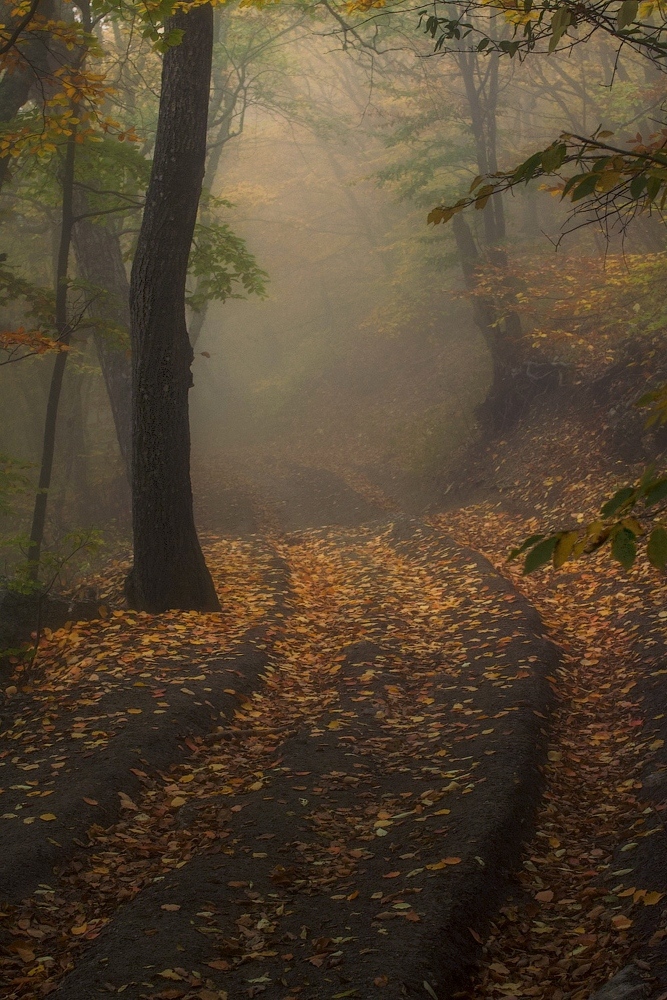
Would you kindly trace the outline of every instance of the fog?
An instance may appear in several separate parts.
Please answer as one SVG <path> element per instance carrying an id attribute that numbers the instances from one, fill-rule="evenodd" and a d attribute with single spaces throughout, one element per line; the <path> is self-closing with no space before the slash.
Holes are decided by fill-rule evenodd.
<path id="1" fill-rule="evenodd" d="M 146 4 L 37 0 L 7 7 L 0 22 L 0 892 L 0 998 L 84 1000 L 123 992 L 126 1000 L 335 1000 L 340 997 L 577 1000 L 666 999 L 667 715 L 666 233 L 665 16 L 659 5 L 632 0 L 435 3 L 423 10 L 392 0 Z"/>
<path id="2" fill-rule="evenodd" d="M 616 61 L 612 44 L 596 40 L 547 61 L 513 60 L 456 50 L 438 52 L 413 13 L 385 13 L 346 31 L 324 8 L 316 14 L 285 8 L 269 12 L 243 8 L 217 11 L 207 166 L 200 222 L 225 226 L 251 256 L 251 287 L 234 271 L 223 292 L 212 278 L 197 310 L 188 313 L 195 356 L 190 404 L 196 501 L 206 530 L 235 530 L 209 495 L 244 485 L 270 494 L 276 468 L 327 473 L 349 484 L 362 482 L 403 509 L 419 510 L 461 483 L 463 462 L 522 416 L 546 388 L 579 365 L 575 334 L 537 333 L 551 298 L 545 273 L 568 272 L 577 257 L 602 268 L 611 254 L 662 250 L 661 224 L 648 216 L 607 230 L 568 224 L 571 210 L 546 183 L 520 187 L 464 214 L 460 226 L 426 224 L 429 210 L 464 197 L 477 174 L 510 167 L 566 130 L 587 134 L 598 126 L 651 128 L 640 94 L 654 86 L 652 74 L 632 55 Z M 128 287 L 102 288 L 72 253 L 69 313 L 77 315 L 58 418 L 56 454 L 47 521 L 52 543 L 72 529 L 93 528 L 123 544 L 129 529 L 129 491 L 98 359 L 100 341 L 127 358 L 127 330 L 116 316 L 94 320 L 95 304 L 127 295 Z M 101 62 L 113 84 L 107 108 L 118 120 L 99 146 L 82 147 L 77 183 L 83 191 L 103 190 L 90 217 L 122 253 L 128 278 L 156 125 L 159 56 L 122 24 L 101 21 L 96 30 L 105 53 Z M 33 283 L 22 301 L 5 281 L 4 325 L 30 327 L 29 301 L 52 287 L 58 237 L 59 147 L 21 152 L 5 186 L 2 245 L 10 274 Z M 24 464 L 29 480 L 39 463 L 51 354 L 3 365 L 1 452 Z M 22 493 L 12 526 L 24 530 L 30 506 L 29 491 Z M 206 283 L 205 267 L 190 278 L 190 293 Z M 529 261 L 537 288 L 520 274 Z M 465 260 L 466 233 L 477 260 Z M 120 129 L 129 134 L 123 147 L 112 136 Z M 479 291 L 480 276 L 494 287 Z"/>

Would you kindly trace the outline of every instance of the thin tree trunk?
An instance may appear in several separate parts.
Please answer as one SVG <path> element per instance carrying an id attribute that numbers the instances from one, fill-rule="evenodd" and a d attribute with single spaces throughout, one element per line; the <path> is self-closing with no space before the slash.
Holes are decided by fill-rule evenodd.
<path id="1" fill-rule="evenodd" d="M 129 286 L 119 238 L 116 233 L 86 218 L 80 218 L 74 226 L 73 243 L 79 274 L 89 283 L 104 290 L 106 296 L 92 303 L 90 313 L 97 319 L 111 323 L 129 334 L 130 323 L 129 300 Z M 131 362 L 129 350 L 110 342 L 103 332 L 95 330 L 94 341 L 107 391 L 120 450 L 129 481 L 131 477 Z M 80 190 L 75 193 L 76 215 L 81 216 L 87 211 L 87 200 Z"/>
<path id="2" fill-rule="evenodd" d="M 134 564 L 125 587 L 131 606 L 154 613 L 173 608 L 207 611 L 219 610 L 219 603 L 198 540 L 194 522 L 190 472 L 190 440 L 188 403 L 193 355 L 186 328 L 184 299 L 188 260 L 204 173 L 213 30 L 212 8 L 208 4 L 180 11 L 167 22 L 166 30 L 183 30 L 182 42 L 165 53 L 155 151 L 143 219 L 132 270 L 130 304 L 133 365 L 132 408 L 133 453 L 132 464 Z"/>
<path id="3" fill-rule="evenodd" d="M 35 502 L 28 552 L 29 574 L 32 580 L 37 581 L 43 540 L 49 491 L 51 483 L 56 437 L 58 411 L 68 350 L 60 350 L 56 355 L 51 380 L 46 412 L 38 491 Z M 55 320 L 58 340 L 64 347 L 68 346 L 71 336 L 67 315 L 68 267 L 73 224 L 73 196 L 76 143 L 76 132 L 72 133 L 66 144 L 62 184 L 61 232 L 56 271 L 56 287 Z"/>

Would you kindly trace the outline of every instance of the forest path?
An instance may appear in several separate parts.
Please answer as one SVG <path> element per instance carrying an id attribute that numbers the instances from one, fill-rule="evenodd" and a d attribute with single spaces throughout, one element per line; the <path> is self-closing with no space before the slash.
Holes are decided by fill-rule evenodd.
<path id="1" fill-rule="evenodd" d="M 545 778 L 546 792 L 537 814 L 536 831 L 514 891 L 493 924 L 481 969 L 465 999 L 532 997 L 541 1000 L 586 1000 L 596 991 L 595 1000 L 639 1000 L 642 996 L 667 1000 L 667 703 L 665 582 L 646 565 L 628 574 L 602 554 L 590 561 L 555 573 L 550 569 L 522 578 L 520 564 L 506 562 L 507 550 L 536 529 L 536 519 L 516 514 L 520 500 L 531 497 L 525 484 L 525 498 L 515 496 L 511 505 L 485 503 L 429 519 L 484 553 L 539 611 L 547 632 L 564 653 Z M 574 503 L 584 500 L 597 487 L 579 482 Z M 554 496 L 549 500 L 556 514 L 573 499 Z"/>
<path id="2" fill-rule="evenodd" d="M 547 792 L 537 817 L 537 834 L 529 846 L 527 864 L 487 943 L 485 963 L 469 997 L 533 997 L 548 1000 L 583 1000 L 619 973 L 608 1000 L 634 1000 L 641 995 L 667 998 L 667 674 L 666 585 L 645 566 L 629 576 L 604 557 L 556 575 L 549 571 L 522 578 L 519 564 L 506 563 L 506 552 L 541 525 L 531 515 L 548 494 L 548 507 L 562 519 L 575 503 L 585 507 L 605 492 L 596 475 L 558 487 L 564 478 L 552 476 L 537 493 L 522 469 L 516 482 L 491 490 L 498 499 L 427 518 L 428 523 L 481 551 L 540 613 L 548 634 L 565 653 L 564 669 L 559 673 L 559 701 L 546 769 Z M 396 504 L 359 472 L 300 469 L 295 480 L 306 487 L 313 478 L 327 484 L 335 496 L 328 515 L 354 518 L 355 504 L 346 503 L 347 491 L 353 490 L 365 504 L 395 512 Z M 299 489 L 292 485 L 282 495 L 299 497 Z M 540 458 L 532 450 L 529 461 L 540 467 Z M 293 483 L 293 476 L 283 466 L 283 475 Z M 574 448 L 587 448 L 585 436 Z M 295 517 L 304 516 L 297 503 Z"/>
<path id="3" fill-rule="evenodd" d="M 15 697 L 19 717 L 4 735 L 12 749 L 3 761 L 12 803 L 3 821 L 11 872 L 31 856 L 38 872 L 61 862 L 29 898 L 21 899 L 21 878 L 9 879 L 14 903 L 5 907 L 2 967 L 8 982 L 5 997 L 39 997 L 56 989 L 68 1000 L 123 993 L 128 997 L 299 997 L 442 995 L 446 996 L 475 959 L 490 911 L 500 902 L 539 794 L 557 652 L 542 638 L 539 618 L 484 560 L 418 521 L 403 518 L 370 526 L 305 530 L 261 540 L 209 540 L 207 555 L 228 611 L 222 616 L 150 617 L 124 612 L 48 637 L 40 653 L 40 687 Z M 181 739 L 155 761 L 175 723 Z M 83 782 L 99 776 L 94 796 Z M 248 687 L 247 663 L 256 674 Z"/>
<path id="4" fill-rule="evenodd" d="M 264 532 L 247 539 L 208 538 L 207 555 L 225 606 L 224 616 L 141 616 L 125 612 L 48 638 L 40 654 L 40 691 L 13 699 L 21 721 L 2 736 L 12 741 L 2 780 L 15 767 L 16 810 L 2 826 L 11 864 L 4 869 L 14 901 L 3 918 L 8 999 L 57 993 L 68 1000 L 122 993 L 129 997 L 290 998 L 448 996 L 482 951 L 488 921 L 508 890 L 539 795 L 553 688 L 559 701 L 547 766 L 548 786 L 524 869 L 485 944 L 483 970 L 471 996 L 583 1000 L 626 963 L 641 941 L 640 965 L 629 966 L 610 1000 L 631 1000 L 664 989 L 664 900 L 667 843 L 662 822 L 665 709 L 663 596 L 599 567 L 524 579 L 504 563 L 504 552 L 528 526 L 518 517 L 488 505 L 421 521 L 390 513 L 388 500 L 360 478 L 296 466 L 266 492 L 237 490 L 238 513 Z M 21 903 L 27 860 L 47 874 L 60 861 L 59 874 Z M 334 527 L 308 529 L 326 494 Z M 451 541 L 449 531 L 487 553 L 497 567 Z M 561 667 L 534 606 L 567 656 Z"/>

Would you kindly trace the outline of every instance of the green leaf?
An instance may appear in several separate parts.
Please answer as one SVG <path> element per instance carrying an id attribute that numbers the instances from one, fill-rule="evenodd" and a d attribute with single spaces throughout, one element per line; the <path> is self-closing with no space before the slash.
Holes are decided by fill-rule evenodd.
<path id="1" fill-rule="evenodd" d="M 651 564 L 656 568 L 660 570 L 664 570 L 667 563 L 667 530 L 661 526 L 657 526 L 650 534 L 647 545 L 647 556 Z"/>
<path id="2" fill-rule="evenodd" d="M 563 189 L 562 197 L 566 197 L 574 186 L 582 177 L 587 175 L 577 174 L 569 178 L 566 183 Z"/>
<path id="3" fill-rule="evenodd" d="M 547 173 L 551 173 L 557 170 L 562 166 L 567 154 L 567 145 L 564 143 L 554 143 L 541 154 L 541 165 L 543 170 Z"/>
<path id="4" fill-rule="evenodd" d="M 647 177 L 644 173 L 634 176 L 630 184 L 630 192 L 632 199 L 639 199 L 643 193 L 647 183 Z"/>
<path id="5" fill-rule="evenodd" d="M 655 401 L 659 395 L 659 390 L 653 390 L 644 394 L 636 401 L 635 405 L 638 407 L 644 407 Z"/>
<path id="6" fill-rule="evenodd" d="M 599 178 L 599 174 L 592 172 L 583 177 L 584 178 L 575 187 L 571 196 L 572 202 L 575 202 L 593 193 Z"/>
<path id="7" fill-rule="evenodd" d="M 526 539 L 520 546 L 512 550 L 508 556 L 508 561 L 512 560 L 545 537 L 544 534 L 534 534 Z"/>
<path id="8" fill-rule="evenodd" d="M 559 539 L 559 535 L 554 535 L 538 543 L 527 555 L 524 564 L 523 574 L 527 575 L 549 562 L 552 558 Z"/>
<path id="9" fill-rule="evenodd" d="M 619 9 L 617 15 L 617 26 L 620 31 L 634 22 L 637 16 L 639 4 L 637 0 L 624 0 Z"/>
<path id="10" fill-rule="evenodd" d="M 667 498 L 667 478 L 663 478 L 653 483 L 646 491 L 645 498 L 645 502 L 647 506 L 650 506 L 666 498 Z"/>
<path id="11" fill-rule="evenodd" d="M 625 528 L 621 528 L 613 537 L 611 547 L 612 555 L 626 570 L 630 569 L 634 562 L 636 557 L 636 541 L 635 536 L 632 532 Z"/>
<path id="12" fill-rule="evenodd" d="M 552 17 L 551 26 L 552 36 L 550 40 L 548 50 L 550 53 L 554 51 L 568 27 L 572 22 L 572 15 L 570 11 L 567 7 L 561 7 L 556 10 Z"/>
<path id="13" fill-rule="evenodd" d="M 635 492 L 634 487 L 629 487 L 620 488 L 613 497 L 602 506 L 601 513 L 603 517 L 611 517 L 624 506 L 625 506 Z"/>
<path id="14" fill-rule="evenodd" d="M 263 299 L 266 295 L 267 273 L 260 268 L 255 257 L 249 250 L 243 238 L 236 235 L 227 224 L 214 222 L 206 225 L 197 222 L 191 249 L 188 268 L 191 283 L 196 280 L 195 288 L 187 291 L 186 304 L 195 311 L 201 311 L 208 302 L 214 300 L 223 302 L 232 298 L 244 298 L 251 293 Z"/>
<path id="15" fill-rule="evenodd" d="M 655 470 L 655 464 L 650 464 L 645 469 L 640 479 L 638 486 L 639 497 L 643 495 L 655 484 L 654 476 Z"/>
<path id="16" fill-rule="evenodd" d="M 646 196 L 649 201 L 653 201 L 657 196 L 663 184 L 663 180 L 660 176 L 652 175 L 648 177 L 646 185 Z"/>
<path id="17" fill-rule="evenodd" d="M 512 176 L 513 182 L 525 181 L 529 181 L 535 174 L 542 164 L 543 153 L 539 152 L 534 154 L 516 168 Z"/>

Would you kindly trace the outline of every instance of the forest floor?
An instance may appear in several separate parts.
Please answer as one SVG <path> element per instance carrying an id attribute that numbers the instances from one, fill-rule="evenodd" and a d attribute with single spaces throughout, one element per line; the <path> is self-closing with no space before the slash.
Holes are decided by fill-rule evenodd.
<path id="1" fill-rule="evenodd" d="M 223 607 L 222 615 L 140 615 L 119 605 L 120 563 L 101 578 L 103 617 L 46 635 L 33 668 L 8 686 L 0 753 L 2 864 L 2 998 L 57 996 L 72 1000 L 122 993 L 129 998 L 397 998 L 403 996 L 449 998 L 482 959 L 471 997 L 584 1000 L 622 969 L 625 976 L 613 997 L 667 996 L 667 812 L 667 671 L 664 658 L 666 584 L 641 566 L 627 575 L 599 556 L 570 570 L 524 577 L 504 558 L 509 547 L 547 519 L 588 517 L 615 481 L 584 426 L 544 414 L 542 425 L 518 430 L 488 458 L 474 504 L 417 518 L 403 515 L 401 502 L 354 472 L 297 468 L 259 484 L 247 469 L 249 503 L 219 489 L 215 472 L 204 480 L 199 518 Z"/>

